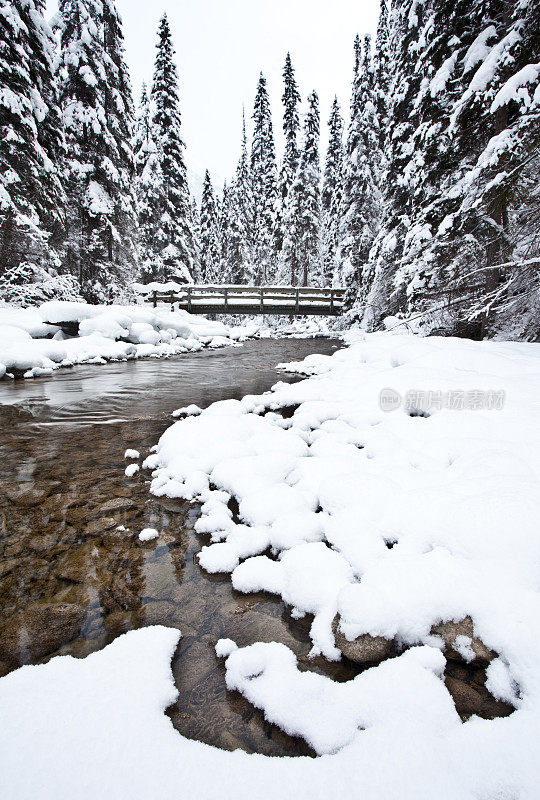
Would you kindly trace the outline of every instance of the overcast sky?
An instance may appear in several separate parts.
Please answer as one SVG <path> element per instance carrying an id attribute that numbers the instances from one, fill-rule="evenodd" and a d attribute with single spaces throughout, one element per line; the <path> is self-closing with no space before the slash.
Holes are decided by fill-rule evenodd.
<path id="1" fill-rule="evenodd" d="M 163 12 L 167 12 L 171 26 L 180 78 L 181 109 L 188 167 L 201 176 L 208 167 L 216 187 L 233 174 L 240 150 L 242 107 L 244 103 L 249 127 L 257 81 L 261 69 L 268 81 L 277 147 L 281 153 L 282 93 L 282 70 L 286 52 L 290 50 L 303 101 L 313 88 L 319 92 L 324 139 L 326 136 L 326 124 L 334 94 L 338 96 L 344 112 L 348 110 L 353 60 L 353 41 L 356 33 L 375 33 L 379 4 L 378 0 L 156 0 L 117 0 L 116 4 L 123 18 L 127 61 L 130 68 L 136 102 L 144 79 L 151 85 L 158 22 Z M 54 0 L 47 0 L 52 14 L 58 5 Z"/>

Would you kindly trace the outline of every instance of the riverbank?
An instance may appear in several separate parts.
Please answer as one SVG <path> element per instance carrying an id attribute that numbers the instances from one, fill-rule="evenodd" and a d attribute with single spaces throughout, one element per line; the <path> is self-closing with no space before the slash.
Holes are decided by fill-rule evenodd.
<path id="1" fill-rule="evenodd" d="M 55 370 L 81 364 L 101 364 L 145 358 L 169 358 L 176 355 L 196 352 L 204 348 L 213 349 L 236 345 L 250 338 L 270 338 L 276 336 L 308 337 L 329 335 L 327 324 L 313 319 L 300 320 L 278 325 L 270 319 L 262 317 L 259 323 L 247 318 L 240 321 L 230 316 L 223 321 L 209 321 L 206 317 L 173 310 L 162 303 L 155 309 L 143 305 L 121 306 L 89 305 L 84 303 L 49 301 L 36 308 L 23 309 L 13 306 L 0 306 L 0 379 L 49 377 Z"/>
<path id="2" fill-rule="evenodd" d="M 241 748 L 270 755 L 299 755 L 311 752 L 303 740 L 287 737 L 237 694 L 226 691 L 222 664 L 216 660 L 213 647 L 226 630 L 247 645 L 256 637 L 288 643 L 302 660 L 308 661 L 309 631 L 286 616 L 282 602 L 267 595 L 246 598 L 233 591 L 228 576 L 209 576 L 199 568 L 195 557 L 205 540 L 194 528 L 200 510 L 194 505 L 149 497 L 146 472 L 124 472 L 138 462 L 123 455 L 138 450 L 146 453 L 172 423 L 171 413 L 178 407 L 196 404 L 204 408 L 219 400 L 264 392 L 280 379 L 276 363 L 316 352 L 332 353 L 340 344 L 335 340 L 249 340 L 239 349 L 204 350 L 178 357 L 81 366 L 55 373 L 54 378 L 0 383 L 0 485 L 0 676 L 24 664 L 42 663 L 59 654 L 86 657 L 131 629 L 160 624 L 182 629 L 183 638 L 172 665 L 179 697 L 168 713 L 176 729 L 184 735 L 226 749 Z M 342 679 L 357 673 L 340 664 L 327 665 L 321 660 L 320 671 Z M 155 528 L 160 534 L 158 542 L 141 543 L 138 536 L 145 528 Z"/>
<path id="3" fill-rule="evenodd" d="M 539 572 L 540 464 L 540 349 L 538 345 L 375 334 L 350 338 L 350 347 L 331 356 L 314 355 L 285 368 L 309 379 L 290 385 L 279 383 L 270 391 L 217 402 L 167 428 L 154 448 L 128 443 L 142 452 L 153 497 L 172 503 L 195 501 L 200 511 L 194 527 L 202 542 L 198 562 L 212 580 L 229 582 L 246 604 L 272 596 L 287 607 L 289 633 L 301 625 L 313 660 L 298 656 L 293 642 L 263 637 L 255 626 L 248 641 L 231 624 L 222 624 L 215 654 L 226 670 L 223 683 L 265 714 L 266 720 L 292 737 L 301 737 L 320 758 L 269 759 L 260 754 L 228 753 L 179 736 L 163 712 L 178 697 L 169 664 L 184 631 L 157 626 L 129 633 L 83 661 L 61 660 L 15 672 L 0 681 L 0 706 L 4 721 L 4 772 L 15 797 L 72 795 L 98 797 L 104 786 L 114 797 L 175 798 L 183 785 L 196 797 L 326 797 L 330 786 L 338 795 L 375 799 L 448 800 L 535 800 L 540 776 L 535 750 L 540 724 Z M 342 683 L 310 666 L 316 662 L 356 664 L 357 676 Z M 166 531 L 145 546 L 151 554 L 169 542 Z M 54 766 L 55 780 L 47 794 L 48 765 Z"/>

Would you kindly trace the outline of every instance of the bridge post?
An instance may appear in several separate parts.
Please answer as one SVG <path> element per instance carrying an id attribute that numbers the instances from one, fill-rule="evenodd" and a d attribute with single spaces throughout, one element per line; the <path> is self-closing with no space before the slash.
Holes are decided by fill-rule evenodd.
<path id="1" fill-rule="evenodd" d="M 264 311 L 264 298 L 263 289 L 261 286 L 260 291 L 260 312 L 263 313 Z"/>
<path id="2" fill-rule="evenodd" d="M 300 310 L 299 305 L 299 288 L 297 287 L 296 286 L 295 297 L 296 312 L 298 315 Z"/>
<path id="3" fill-rule="evenodd" d="M 156 308 L 157 306 L 157 293 L 155 290 L 153 293 L 153 308 Z"/>
<path id="4" fill-rule="evenodd" d="M 228 308 L 228 287 L 224 287 L 224 306 L 227 311 Z"/>
<path id="5" fill-rule="evenodd" d="M 334 312 L 334 290 L 335 289 L 331 288 L 330 297 L 330 305 L 331 313 L 333 316 Z"/>
<path id="6" fill-rule="evenodd" d="M 170 298 L 171 310 L 173 313 L 174 309 L 174 293 L 172 290 L 170 293 Z"/>
<path id="7" fill-rule="evenodd" d="M 190 285 L 187 288 L 187 298 L 188 312 L 191 313 L 192 307 L 192 298 L 191 293 L 192 289 Z"/>

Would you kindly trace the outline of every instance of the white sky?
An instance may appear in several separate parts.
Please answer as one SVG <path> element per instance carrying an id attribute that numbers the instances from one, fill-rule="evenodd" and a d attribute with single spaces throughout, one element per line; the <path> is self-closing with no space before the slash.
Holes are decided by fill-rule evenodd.
<path id="1" fill-rule="evenodd" d="M 127 61 L 130 68 L 136 103 L 143 80 L 151 85 L 158 22 L 163 12 L 167 12 L 172 31 L 180 80 L 181 107 L 187 164 L 191 171 L 201 176 L 208 167 L 216 187 L 233 174 L 240 151 L 242 105 L 245 104 L 249 133 L 254 95 L 259 74 L 262 69 L 268 81 L 278 155 L 281 151 L 282 93 L 282 72 L 286 51 L 290 51 L 303 101 L 313 88 L 319 92 L 324 147 L 326 142 L 326 124 L 334 94 L 338 96 L 345 116 L 348 111 L 353 61 L 353 41 L 356 34 L 375 33 L 379 6 L 379 0 L 160 0 L 150 3 L 146 0 L 115 0 L 123 19 Z M 48 9 L 53 13 L 57 6 L 56 0 L 48 0 Z"/>

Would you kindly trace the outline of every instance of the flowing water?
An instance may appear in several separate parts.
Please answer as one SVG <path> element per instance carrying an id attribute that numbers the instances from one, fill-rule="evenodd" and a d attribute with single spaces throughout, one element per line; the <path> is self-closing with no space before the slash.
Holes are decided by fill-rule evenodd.
<path id="1" fill-rule="evenodd" d="M 180 733 L 220 747 L 276 755 L 312 754 L 307 745 L 272 726 L 239 694 L 226 691 L 223 666 L 212 649 L 219 638 L 228 636 L 242 646 L 257 641 L 282 641 L 296 653 L 301 668 L 310 669 L 338 680 L 351 679 L 359 669 L 347 661 L 331 664 L 322 659 L 308 659 L 310 619 L 294 621 L 279 598 L 266 594 L 242 595 L 232 589 L 229 575 L 207 575 L 197 564 L 196 555 L 207 538 L 194 533 L 198 507 L 150 496 L 146 471 L 126 479 L 124 450 L 134 447 L 144 456 L 171 422 L 172 410 L 193 403 L 205 407 L 218 400 L 262 393 L 279 380 L 295 381 L 300 378 L 275 371 L 278 362 L 302 359 L 312 353 L 332 353 L 340 344 L 328 339 L 248 341 L 242 347 L 188 354 L 166 360 L 144 360 L 57 371 L 52 378 L 0 383 L 0 676 L 23 664 L 44 662 L 54 655 L 70 654 L 79 658 L 104 647 L 124 631 L 158 623 L 179 628 L 183 635 L 172 666 L 180 698 L 167 712 Z M 160 530 L 159 540 L 142 545 L 137 535 L 144 526 Z"/>

